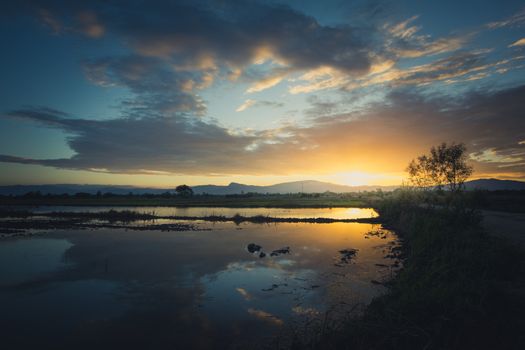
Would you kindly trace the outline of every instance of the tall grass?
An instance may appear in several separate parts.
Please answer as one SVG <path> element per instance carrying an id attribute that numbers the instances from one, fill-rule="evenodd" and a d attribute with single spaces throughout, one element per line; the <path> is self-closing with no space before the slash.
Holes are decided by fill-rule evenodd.
<path id="1" fill-rule="evenodd" d="M 389 292 L 385 295 L 375 299 L 361 317 L 350 319 L 345 325 L 324 333 L 313 348 L 386 349 L 525 349 L 525 273 L 524 254 L 510 242 L 490 237 L 481 228 L 479 215 L 460 194 L 455 198 L 433 198 L 434 194 L 426 194 L 404 189 L 392 194 L 376 204 L 380 217 L 402 237 L 405 260 L 404 267 L 390 284 Z"/>

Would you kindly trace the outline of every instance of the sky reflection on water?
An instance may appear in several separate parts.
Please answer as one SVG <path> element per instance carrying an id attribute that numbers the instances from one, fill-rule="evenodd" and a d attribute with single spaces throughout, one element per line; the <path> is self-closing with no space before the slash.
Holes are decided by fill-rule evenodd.
<path id="1" fill-rule="evenodd" d="M 0 324 L 5 340 L 23 347 L 33 346 L 58 348 L 167 347 L 215 348 L 253 345 L 255 340 L 266 341 L 274 335 L 308 317 L 320 317 L 333 308 L 345 310 L 359 303 L 366 303 L 383 290 L 382 286 L 370 282 L 390 277 L 391 268 L 375 264 L 392 265 L 392 260 L 383 257 L 396 238 L 392 234 L 383 240 L 377 236 L 365 237 L 366 232 L 380 228 L 376 225 L 352 223 L 310 224 L 273 224 L 269 225 L 221 223 L 217 224 L 199 223 L 203 227 L 211 227 L 210 231 L 178 232 L 108 230 L 55 231 L 34 239 L 5 240 L 0 243 L 0 257 L 3 266 L 0 275 Z M 246 250 L 248 243 L 257 243 L 267 253 L 286 246 L 291 248 L 290 254 L 260 258 Z M 358 248 L 358 254 L 351 263 L 340 265 L 339 249 Z M 26 337 L 28 329 L 36 330 Z"/>
<path id="2" fill-rule="evenodd" d="M 65 211 L 70 212 L 102 212 L 110 210 L 132 210 L 141 213 L 154 213 L 159 216 L 195 216 L 199 217 L 206 216 L 224 216 L 231 217 L 237 214 L 247 217 L 261 215 L 265 216 L 278 217 L 311 218 L 324 217 L 322 218 L 345 219 L 368 218 L 377 217 L 377 213 L 371 208 L 239 208 L 217 207 L 162 207 L 148 206 L 144 207 L 94 206 L 82 206 L 78 207 L 72 206 L 42 206 L 38 207 L 28 207 L 27 209 L 37 213 L 40 212 Z"/>

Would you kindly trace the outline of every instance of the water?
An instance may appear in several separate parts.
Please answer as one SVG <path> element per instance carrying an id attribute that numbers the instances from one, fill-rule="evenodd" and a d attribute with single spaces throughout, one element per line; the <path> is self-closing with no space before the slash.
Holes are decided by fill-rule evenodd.
<path id="1" fill-rule="evenodd" d="M 130 348 L 134 349 L 153 348 L 246 348 L 262 345 L 311 319 L 321 319 L 328 313 L 330 317 L 367 303 L 375 296 L 384 291 L 384 287 L 371 282 L 386 280 L 391 276 L 391 260 L 384 257 L 396 237 L 390 234 L 385 238 L 365 234 L 382 228 L 377 225 L 354 223 L 310 224 L 244 224 L 199 222 L 198 227 L 210 230 L 181 232 L 137 231 L 116 229 L 52 231 L 36 238 L 4 239 L 0 243 L 0 330 L 3 344 L 12 344 L 11 348 Z M 340 249 L 356 248 L 359 252 L 349 264 L 341 262 Z M 248 252 L 246 246 L 250 243 L 257 243 L 268 256 L 262 258 Z M 291 253 L 271 257 L 270 252 L 289 245 Z"/>
<path id="2" fill-rule="evenodd" d="M 230 217 L 239 214 L 246 217 L 259 215 L 284 218 L 288 217 L 303 218 L 315 218 L 320 217 L 338 219 L 346 219 L 367 218 L 376 217 L 377 213 L 372 208 L 236 208 L 214 207 L 122 207 L 114 206 L 110 207 L 96 206 L 77 207 L 73 206 L 43 206 L 30 208 L 32 207 L 23 208 L 38 213 L 57 211 L 80 212 L 99 212 L 111 210 L 132 210 L 141 213 L 154 213 L 159 216 L 186 216 L 199 217 L 215 215 Z"/>

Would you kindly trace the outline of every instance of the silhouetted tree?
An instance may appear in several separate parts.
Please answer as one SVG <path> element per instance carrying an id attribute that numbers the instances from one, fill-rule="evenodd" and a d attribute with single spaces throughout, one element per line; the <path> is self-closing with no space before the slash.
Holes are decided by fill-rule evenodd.
<path id="1" fill-rule="evenodd" d="M 432 147 L 429 154 L 422 155 L 411 161 L 407 168 L 410 183 L 415 186 L 424 189 L 430 189 L 435 188 L 439 190 L 446 186 L 453 192 L 457 192 L 462 189 L 466 180 L 473 173 L 473 168 L 467 164 L 466 146 L 462 143 L 449 145 L 442 143 L 441 145 Z"/>
<path id="2" fill-rule="evenodd" d="M 181 185 L 177 186 L 175 190 L 179 196 L 186 197 L 190 197 L 193 195 L 193 191 L 192 188 L 184 184 L 185 185 Z"/>
<path id="3" fill-rule="evenodd" d="M 171 193 L 168 191 L 164 192 L 160 195 L 162 198 L 171 198 Z"/>

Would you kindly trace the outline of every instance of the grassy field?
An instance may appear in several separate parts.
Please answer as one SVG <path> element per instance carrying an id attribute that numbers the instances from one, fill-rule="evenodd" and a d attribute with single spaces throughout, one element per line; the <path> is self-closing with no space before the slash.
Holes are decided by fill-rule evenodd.
<path id="1" fill-rule="evenodd" d="M 362 194 L 339 194 L 312 196 L 291 195 L 269 195 L 247 196 L 195 196 L 186 198 L 182 197 L 176 197 L 164 198 L 157 196 L 151 198 L 142 196 L 122 196 L 102 197 L 90 196 L 86 198 L 73 196 L 63 197 L 58 196 L 24 197 L 0 197 L 0 205 L 8 206 L 17 205 L 75 206 L 159 206 L 194 207 L 231 207 L 244 208 L 255 207 L 278 208 L 312 208 L 347 207 L 368 207 L 370 196 Z"/>

